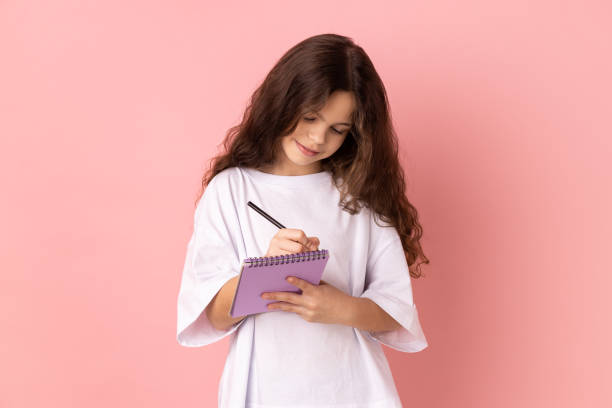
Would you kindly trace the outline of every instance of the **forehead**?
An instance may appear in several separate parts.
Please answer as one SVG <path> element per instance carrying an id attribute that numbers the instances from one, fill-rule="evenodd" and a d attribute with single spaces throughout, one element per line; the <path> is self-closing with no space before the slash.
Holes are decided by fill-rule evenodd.
<path id="1" fill-rule="evenodd" d="M 323 118 L 321 119 L 331 124 L 344 123 L 350 125 L 352 121 L 352 114 L 355 107 L 354 94 L 351 92 L 337 90 L 330 95 L 325 104 L 317 113 Z"/>

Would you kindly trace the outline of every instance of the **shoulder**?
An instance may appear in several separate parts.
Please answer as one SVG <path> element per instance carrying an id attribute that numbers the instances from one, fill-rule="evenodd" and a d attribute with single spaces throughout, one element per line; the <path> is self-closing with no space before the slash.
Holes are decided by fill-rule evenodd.
<path id="1" fill-rule="evenodd" d="M 237 178 L 237 173 L 238 169 L 236 167 L 232 167 L 223 170 L 212 177 L 206 186 L 197 206 L 196 214 L 203 211 L 208 211 L 212 208 L 225 208 L 229 203 L 233 201 L 233 190 L 232 185 L 235 185 L 235 181 Z"/>
<path id="2" fill-rule="evenodd" d="M 397 254 L 400 259 L 403 253 L 401 238 L 396 228 L 391 222 L 383 220 L 380 214 L 374 212 L 369 209 L 368 210 L 370 220 L 369 243 L 368 256 L 369 262 L 375 262 L 381 254 L 391 251 Z"/>
<path id="3" fill-rule="evenodd" d="M 370 221 L 372 227 L 377 229 L 384 228 L 390 228 L 390 227 L 394 228 L 392 224 L 389 222 L 384 220 L 380 214 L 369 208 L 365 208 L 367 211 Z"/>
<path id="4" fill-rule="evenodd" d="M 221 171 L 211 178 L 205 190 L 205 195 L 208 191 L 208 195 L 227 194 L 232 191 L 232 187 L 239 183 L 241 179 L 240 168 L 236 167 L 230 167 Z"/>
<path id="5" fill-rule="evenodd" d="M 239 167 L 230 167 L 223 170 L 218 173 L 210 180 L 209 185 L 213 184 L 218 185 L 227 185 L 236 180 L 240 177 L 240 171 L 241 171 Z"/>
<path id="6" fill-rule="evenodd" d="M 364 208 L 365 211 L 367 211 L 370 223 L 370 237 L 371 241 L 378 242 L 387 243 L 394 240 L 397 240 L 399 237 L 397 230 L 393 224 L 389 221 L 384 220 L 382 216 L 369 208 Z"/>

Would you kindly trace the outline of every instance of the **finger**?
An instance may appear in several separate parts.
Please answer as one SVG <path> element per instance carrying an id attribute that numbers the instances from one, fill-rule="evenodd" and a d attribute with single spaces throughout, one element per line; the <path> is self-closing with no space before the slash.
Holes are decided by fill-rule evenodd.
<path id="1" fill-rule="evenodd" d="M 297 314 L 301 314 L 306 311 L 304 307 L 288 303 L 282 302 L 277 302 L 275 303 L 271 303 L 266 307 L 270 310 L 279 310 L 296 313 Z"/>
<path id="2" fill-rule="evenodd" d="M 283 291 L 279 292 L 270 292 L 264 293 L 261 297 L 265 300 L 273 300 L 282 301 L 294 304 L 301 304 L 302 299 L 300 294 L 297 294 L 293 292 L 288 292 Z"/>
<path id="3" fill-rule="evenodd" d="M 313 285 L 309 282 L 302 279 L 295 277 L 291 276 L 286 278 L 287 282 L 297 287 L 303 291 L 310 289 Z"/>
<path id="4" fill-rule="evenodd" d="M 296 252 L 276 248 L 273 252 L 269 252 L 265 255 L 266 257 L 271 256 L 288 255 L 293 254 Z"/>
<path id="5" fill-rule="evenodd" d="M 306 235 L 303 230 L 297 229 L 287 228 L 279 230 L 278 235 L 283 238 L 287 238 L 288 239 L 299 243 L 303 245 L 303 246 L 307 246 L 308 242 L 308 239 Z"/>
<path id="6" fill-rule="evenodd" d="M 309 245 L 309 246 L 311 250 L 317 250 L 320 243 L 319 239 L 316 237 L 308 237 Z"/>
<path id="7" fill-rule="evenodd" d="M 302 252 L 303 250 L 303 245 L 299 243 L 292 240 L 288 239 L 281 238 L 278 242 L 278 248 L 282 250 L 292 254 Z"/>

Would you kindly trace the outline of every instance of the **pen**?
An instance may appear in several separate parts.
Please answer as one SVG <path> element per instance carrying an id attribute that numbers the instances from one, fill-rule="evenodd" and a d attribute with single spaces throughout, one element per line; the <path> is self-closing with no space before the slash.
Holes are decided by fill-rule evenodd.
<path id="1" fill-rule="evenodd" d="M 284 226 L 276 220 L 254 204 L 250 201 L 248 201 L 248 205 L 272 223 L 279 228 L 287 228 Z"/>

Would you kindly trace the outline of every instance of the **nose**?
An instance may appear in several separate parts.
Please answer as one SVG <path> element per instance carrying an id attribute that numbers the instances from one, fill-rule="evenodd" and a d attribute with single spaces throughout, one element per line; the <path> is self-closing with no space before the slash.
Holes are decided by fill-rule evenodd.
<path id="1" fill-rule="evenodd" d="M 325 137 L 326 133 L 325 131 L 325 127 L 319 126 L 313 126 L 309 129 L 308 134 L 309 138 L 312 142 L 314 144 L 319 145 L 323 145 L 325 142 Z"/>

